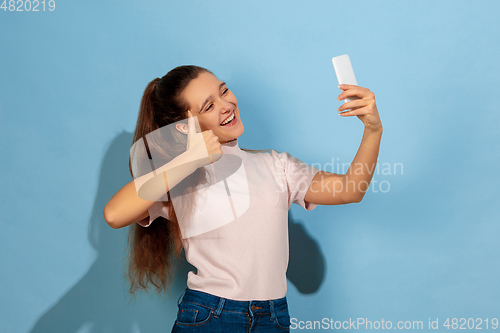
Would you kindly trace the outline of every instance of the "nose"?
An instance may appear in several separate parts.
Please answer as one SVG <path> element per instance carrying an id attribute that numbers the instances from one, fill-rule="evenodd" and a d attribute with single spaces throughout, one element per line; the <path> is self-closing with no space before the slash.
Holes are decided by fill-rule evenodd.
<path id="1" fill-rule="evenodd" d="M 223 100 L 223 104 L 221 110 L 221 111 L 223 114 L 228 113 L 232 111 L 232 104 L 228 102 L 224 101 Z"/>

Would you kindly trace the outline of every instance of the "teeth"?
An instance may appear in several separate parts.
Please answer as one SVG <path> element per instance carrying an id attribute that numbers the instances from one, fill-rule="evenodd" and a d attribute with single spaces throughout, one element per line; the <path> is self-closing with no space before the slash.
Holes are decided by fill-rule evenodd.
<path id="1" fill-rule="evenodd" d="M 235 115 L 234 113 L 229 117 L 222 123 L 220 124 L 223 125 L 224 125 L 230 122 L 234 119 Z"/>

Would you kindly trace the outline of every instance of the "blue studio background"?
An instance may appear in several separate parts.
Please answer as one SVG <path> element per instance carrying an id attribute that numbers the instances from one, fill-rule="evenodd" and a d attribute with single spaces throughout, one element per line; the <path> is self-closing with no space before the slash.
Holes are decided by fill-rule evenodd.
<path id="1" fill-rule="evenodd" d="M 282 150 L 330 172 L 339 172 L 338 166 L 353 161 L 364 129 L 358 118 L 337 116 L 339 89 L 330 58 L 349 53 L 359 85 L 373 90 L 384 128 L 378 166 L 372 184 L 362 203 L 340 206 L 319 206 L 310 213 L 294 204 L 290 211 L 290 260 L 287 296 L 294 330 L 316 320 L 352 321 L 360 318 L 391 323 L 421 321 L 426 332 L 430 321 L 438 320 L 438 331 L 449 331 L 444 325 L 447 318 L 472 318 L 474 327 L 493 332 L 492 320 L 500 317 L 500 263 L 498 185 L 500 122 L 497 97 L 500 71 L 500 27 L 497 21 L 500 3 L 495 1 L 240 1 L 122 1 L 56 0 L 56 9 L 36 12 L 0 10 L 0 133 L 1 139 L 0 332 L 16 333 L 35 332 L 168 332 L 174 323 L 178 299 L 185 287 L 189 265 L 183 265 L 168 299 L 159 299 L 154 293 L 138 295 L 130 304 L 123 272 L 127 228 L 115 230 L 108 226 L 102 216 L 103 207 L 117 190 L 131 180 L 127 162 L 141 97 L 147 83 L 181 64 L 196 64 L 210 69 L 232 89 L 238 100 L 245 131 L 239 140 L 241 148 Z"/>

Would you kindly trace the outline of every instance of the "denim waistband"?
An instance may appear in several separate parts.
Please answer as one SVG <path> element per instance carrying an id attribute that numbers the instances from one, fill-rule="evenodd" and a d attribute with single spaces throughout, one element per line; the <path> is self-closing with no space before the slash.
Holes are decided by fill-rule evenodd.
<path id="1" fill-rule="evenodd" d="M 178 303 L 187 302 L 196 303 L 213 309 L 216 317 L 218 317 L 222 311 L 226 311 L 248 313 L 252 316 L 255 314 L 266 313 L 270 313 L 273 320 L 276 312 L 288 310 L 288 308 L 286 296 L 282 298 L 269 300 L 260 300 L 244 301 L 234 300 L 217 296 L 204 292 L 187 288 L 179 298 Z"/>

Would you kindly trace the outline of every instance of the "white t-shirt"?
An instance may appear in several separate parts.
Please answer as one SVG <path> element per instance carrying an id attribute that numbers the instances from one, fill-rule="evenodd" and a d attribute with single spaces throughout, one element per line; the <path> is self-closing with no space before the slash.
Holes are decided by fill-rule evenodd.
<path id="1" fill-rule="evenodd" d="M 288 211 L 293 202 L 308 210 L 313 210 L 317 205 L 305 201 L 304 197 L 315 174 L 320 170 L 304 163 L 286 152 L 279 153 L 275 151 L 254 153 L 240 150 L 237 139 L 220 145 L 224 154 L 221 159 L 213 163 L 214 169 L 209 165 L 204 167 L 209 173 L 219 175 L 217 167 L 227 165 L 231 154 L 241 158 L 239 169 L 224 181 L 212 182 L 202 190 L 194 193 L 195 201 L 191 218 L 185 221 L 178 221 L 181 227 L 186 258 L 198 271 L 188 273 L 187 286 L 192 289 L 235 300 L 267 300 L 285 297 L 287 291 L 286 274 L 289 257 L 288 228 Z M 158 216 L 168 218 L 166 210 L 160 201 L 149 208 L 149 217 L 137 223 L 145 227 L 149 226 Z M 173 199 L 176 215 L 179 217 L 175 199 Z"/>

